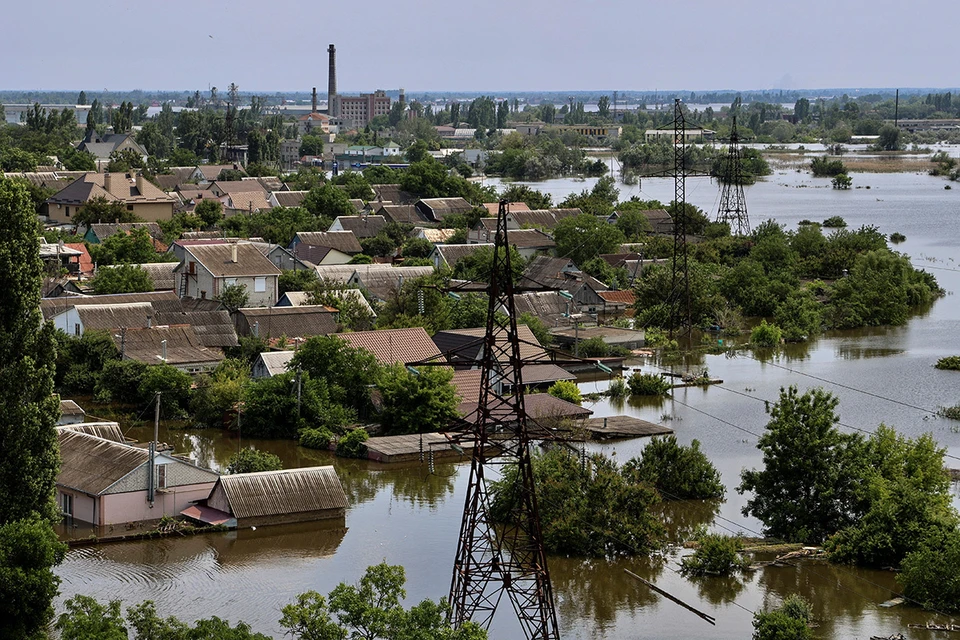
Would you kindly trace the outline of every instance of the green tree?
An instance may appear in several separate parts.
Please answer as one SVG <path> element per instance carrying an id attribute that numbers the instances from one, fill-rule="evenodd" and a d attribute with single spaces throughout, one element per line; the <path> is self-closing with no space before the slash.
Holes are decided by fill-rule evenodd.
<path id="1" fill-rule="evenodd" d="M 120 232 L 110 236 L 101 243 L 88 245 L 88 250 L 94 262 L 100 266 L 121 263 L 128 263 L 141 264 L 156 261 L 158 257 L 154 240 L 145 228 L 136 228 L 128 233 Z"/>
<path id="2" fill-rule="evenodd" d="M 798 595 L 792 595 L 785 598 L 781 606 L 769 612 L 759 611 L 754 614 L 753 624 L 754 628 L 753 640 L 811 640 L 813 636 L 810 624 L 812 616 L 810 603 Z"/>
<path id="3" fill-rule="evenodd" d="M 256 449 L 247 448 L 229 456 L 227 467 L 227 472 L 232 474 L 258 472 L 279 470 L 283 469 L 283 464 L 278 455 Z"/>
<path id="4" fill-rule="evenodd" d="M 108 223 L 117 222 L 122 223 L 137 222 L 141 220 L 121 202 L 108 200 L 103 196 L 96 196 L 82 205 L 73 217 L 73 222 L 78 228 L 95 223 Z"/>
<path id="5" fill-rule="evenodd" d="M 579 388 L 575 382 L 564 380 L 559 380 L 549 387 L 548 392 L 551 396 L 579 405 L 582 401 L 581 393 Z"/>
<path id="6" fill-rule="evenodd" d="M 373 354 L 366 350 L 354 347 L 347 341 L 337 336 L 314 336 L 307 339 L 299 348 L 290 364 L 291 370 L 298 367 L 313 378 L 325 382 L 334 401 L 351 406 L 362 412 L 369 406 L 370 390 L 377 380 L 381 367 Z"/>
<path id="7" fill-rule="evenodd" d="M 131 264 L 120 264 L 98 269 L 91 283 L 93 290 L 96 295 L 123 293 L 150 292 L 154 290 L 153 282 L 149 274 L 139 265 Z"/>
<path id="8" fill-rule="evenodd" d="M 531 210 L 549 209 L 552 205 L 552 196 L 549 194 L 545 194 L 526 185 L 518 184 L 509 184 L 500 196 L 500 198 L 509 202 L 524 202 Z"/>
<path id="9" fill-rule="evenodd" d="M 230 313 L 235 313 L 238 309 L 243 308 L 249 303 L 249 294 L 245 285 L 239 284 L 225 285 L 221 290 L 218 299 Z"/>
<path id="10" fill-rule="evenodd" d="M 960 581 L 957 576 L 956 567 L 960 565 L 960 531 L 954 530 L 942 538 L 936 536 L 924 535 L 914 549 L 907 553 L 901 564 L 897 579 L 903 586 L 904 596 L 928 609 L 947 612 L 960 610 Z"/>
<path id="11" fill-rule="evenodd" d="M 656 490 L 646 484 L 631 481 L 612 460 L 600 454 L 595 454 L 582 461 L 565 449 L 556 448 L 534 455 L 532 460 L 534 477 L 537 488 L 544 544 L 548 552 L 584 556 L 597 556 L 645 553 L 656 546 L 664 534 L 663 526 L 650 510 L 660 501 Z M 517 466 L 507 466 L 501 480 L 489 483 L 491 500 L 490 513 L 495 522 L 513 522 L 521 512 Z"/>
<path id="12" fill-rule="evenodd" d="M 223 218 L 223 207 L 219 200 L 211 199 L 201 199 L 194 209 L 194 213 L 203 223 L 207 227 L 212 227 L 219 223 Z"/>
<path id="13" fill-rule="evenodd" d="M 493 267 L 494 247 L 488 246 L 481 246 L 471 254 L 458 260 L 454 267 L 453 276 L 455 278 L 480 282 L 488 282 Z M 512 278 L 515 283 L 522 277 L 526 262 L 515 246 L 509 248 L 511 265 Z"/>
<path id="14" fill-rule="evenodd" d="M 624 473 L 632 480 L 638 482 L 647 482 L 662 492 L 667 499 L 694 499 L 701 500 L 722 498 L 726 491 L 719 473 L 700 448 L 700 442 L 694 439 L 689 447 L 678 443 L 674 435 L 652 439 L 643 449 L 640 458 L 633 458 L 624 465 Z"/>
<path id="15" fill-rule="evenodd" d="M 834 189 L 843 190 L 847 190 L 851 187 L 852 183 L 852 178 L 846 174 L 840 174 L 832 178 L 831 184 Z"/>
<path id="16" fill-rule="evenodd" d="M 356 208 L 350 203 L 348 194 L 343 190 L 329 184 L 324 184 L 310 190 L 303 200 L 302 206 L 315 216 L 333 219 L 339 216 L 350 216 L 358 214 Z"/>
<path id="17" fill-rule="evenodd" d="M 314 379 L 306 372 L 290 372 L 252 382 L 245 390 L 242 423 L 243 432 L 251 437 L 295 439 L 300 430 L 310 428 L 325 428 L 331 431 L 340 431 L 342 427 L 355 419 L 354 413 L 331 400 L 327 384 L 324 380 Z"/>
<path id="18" fill-rule="evenodd" d="M 377 380 L 377 389 L 381 395 L 380 419 L 385 431 L 392 434 L 404 434 L 443 429 L 457 414 L 456 410 L 460 400 L 455 389 L 450 383 L 453 377 L 453 370 L 439 367 L 422 367 L 415 373 L 398 364 L 384 369 Z"/>
<path id="19" fill-rule="evenodd" d="M 583 214 L 578 216 L 564 218 L 559 222 L 554 230 L 554 237 L 557 247 L 558 255 L 571 259 L 575 264 L 580 265 L 601 254 L 612 253 L 626 240 L 622 231 L 614 225 L 605 222 L 592 215 Z"/>
<path id="20" fill-rule="evenodd" d="M 199 424 L 210 427 L 223 427 L 224 417 L 231 411 L 238 408 L 246 388 L 250 381 L 250 367 L 248 362 L 242 359 L 228 358 L 218 364 L 215 370 L 211 373 L 200 377 L 190 400 L 191 412 Z"/>
<path id="21" fill-rule="evenodd" d="M 112 600 L 105 606 L 100 604 L 93 598 L 83 595 L 77 595 L 65 602 L 65 612 L 60 615 L 56 624 L 56 628 L 60 633 L 61 640 L 127 640 L 128 636 L 121 611 L 121 600 Z"/>
<path id="22" fill-rule="evenodd" d="M 901 148 L 901 132 L 896 126 L 889 124 L 884 124 L 879 131 L 879 138 L 877 144 L 880 150 L 889 151 L 895 151 Z"/>
<path id="23" fill-rule="evenodd" d="M 757 445 L 763 453 L 764 469 L 742 471 L 738 493 L 753 492 L 742 511 L 745 516 L 751 515 L 763 522 L 766 534 L 789 541 L 819 544 L 829 536 L 853 522 L 858 480 L 855 468 L 858 459 L 859 439 L 840 432 L 836 425 L 838 418 L 835 412 L 838 400 L 830 393 L 818 388 L 800 394 L 795 386 L 780 390 L 779 400 L 769 409 L 771 419 Z"/>
<path id="24" fill-rule="evenodd" d="M 43 322 L 39 308 L 43 267 L 39 254 L 40 229 L 27 191 L 15 183 L 0 179 L 0 326 L 0 441 L 3 445 L 0 449 L 0 636 L 13 638 L 30 637 L 44 629 L 54 612 L 51 605 L 59 581 L 50 568 L 62 560 L 65 549 L 57 540 L 51 526 L 57 517 L 53 494 L 60 463 L 56 438 L 56 425 L 59 414 L 58 399 L 53 395 L 57 339 L 52 324 Z"/>
<path id="25" fill-rule="evenodd" d="M 459 629 L 453 629 L 448 620 L 449 607 L 443 599 L 438 603 L 426 599 L 408 610 L 401 605 L 406 596 L 404 585 L 406 580 L 403 566 L 382 563 L 368 568 L 356 586 L 341 583 L 330 592 L 327 598 L 314 591 L 299 594 L 296 602 L 283 607 L 280 623 L 292 636 L 301 640 L 345 640 L 349 638 L 372 640 L 413 640 L 429 638 L 433 640 L 483 640 L 488 636 L 485 630 L 471 622 L 464 623 Z"/>
<path id="26" fill-rule="evenodd" d="M 322 156 L 323 152 L 323 140 L 318 136 L 308 134 L 302 137 L 298 151 L 299 157 L 310 156 Z"/>
<path id="27" fill-rule="evenodd" d="M 154 399 L 157 392 L 161 393 L 161 412 L 164 417 L 183 417 L 190 398 L 192 381 L 190 375 L 166 363 L 147 366 L 140 380 L 138 388 L 138 393 L 141 403 L 144 404 Z"/>

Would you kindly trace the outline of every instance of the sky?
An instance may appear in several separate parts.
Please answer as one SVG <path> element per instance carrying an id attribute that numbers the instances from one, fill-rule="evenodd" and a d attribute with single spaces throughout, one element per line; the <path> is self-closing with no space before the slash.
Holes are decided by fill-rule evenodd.
<path id="1" fill-rule="evenodd" d="M 736 0 L 725 2 L 694 0 L 550 0 L 486 0 L 470 3 L 429 0 L 364 0 L 360 2 L 310 2 L 286 0 L 165 0 L 161 2 L 48 0 L 7 2 L 2 14 L 6 25 L 0 44 L 0 89 L 192 90 L 237 83 L 243 92 L 308 91 L 315 85 L 324 98 L 327 84 L 327 44 L 336 44 L 340 93 L 402 88 L 410 92 L 435 91 L 666 90 L 950 87 L 960 85 L 953 50 L 960 18 L 960 2 L 923 0 L 908 2 Z"/>

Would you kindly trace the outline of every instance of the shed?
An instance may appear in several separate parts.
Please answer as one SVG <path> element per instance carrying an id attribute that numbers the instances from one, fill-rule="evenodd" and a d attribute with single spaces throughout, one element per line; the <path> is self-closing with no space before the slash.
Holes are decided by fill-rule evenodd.
<path id="1" fill-rule="evenodd" d="M 220 477 L 210 494 L 205 506 L 230 515 L 235 519 L 238 527 L 245 527 L 339 518 L 344 517 L 347 504 L 346 495 L 333 466 L 324 466 L 228 475 Z"/>
<path id="2" fill-rule="evenodd" d="M 255 379 L 267 378 L 287 372 L 289 363 L 295 355 L 295 351 L 270 351 L 260 353 L 253 365 L 251 373 L 251 377 Z"/>
<path id="3" fill-rule="evenodd" d="M 60 418 L 57 425 L 69 425 L 83 422 L 85 418 L 85 412 L 74 400 L 60 400 Z"/>

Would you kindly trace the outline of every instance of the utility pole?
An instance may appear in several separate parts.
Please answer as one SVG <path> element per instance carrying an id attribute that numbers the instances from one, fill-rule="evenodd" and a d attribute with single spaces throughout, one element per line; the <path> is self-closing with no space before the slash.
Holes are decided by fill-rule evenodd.
<path id="1" fill-rule="evenodd" d="M 160 408 L 161 392 L 157 391 L 155 397 L 155 407 L 154 436 L 149 445 L 149 456 L 147 497 L 150 508 L 153 508 L 155 499 L 156 479 L 156 466 L 155 462 L 159 436 L 158 437 L 159 428 Z"/>
<path id="2" fill-rule="evenodd" d="M 717 222 L 729 224 L 732 234 L 736 236 L 747 236 L 751 233 L 743 187 L 742 161 L 740 153 L 736 116 L 733 115 L 732 125 L 728 152 L 724 162 L 720 178 L 722 185 L 721 197 L 716 220 Z"/>
<path id="3" fill-rule="evenodd" d="M 673 224 L 674 228 L 674 248 L 672 264 L 672 283 L 670 296 L 671 308 L 670 329 L 669 334 L 672 339 L 675 331 L 678 327 L 684 327 L 684 333 L 689 331 L 691 323 L 691 315 L 686 237 L 687 233 L 687 217 L 685 194 L 686 171 L 685 162 L 686 125 L 681 100 L 676 98 L 674 108 L 674 163 L 675 193 L 674 204 L 675 208 Z"/>

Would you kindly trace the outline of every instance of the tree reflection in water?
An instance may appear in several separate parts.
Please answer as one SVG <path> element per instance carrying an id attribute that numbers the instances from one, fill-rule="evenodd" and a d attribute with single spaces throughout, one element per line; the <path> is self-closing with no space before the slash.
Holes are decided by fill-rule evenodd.
<path id="1" fill-rule="evenodd" d="M 435 465 L 434 473 L 430 474 L 426 465 L 385 465 L 359 460 L 336 459 L 335 466 L 350 505 L 355 505 L 372 500 L 378 493 L 389 488 L 394 498 L 415 507 L 427 507 L 434 509 L 439 506 L 442 500 L 453 493 L 459 465 L 448 463 Z"/>
<path id="2" fill-rule="evenodd" d="M 710 501 L 698 500 L 679 500 L 677 501 L 665 501 L 656 507 L 659 511 L 660 518 L 666 529 L 667 541 L 679 543 L 692 539 L 698 529 L 711 523 L 720 511 L 721 501 L 715 500 Z"/>

